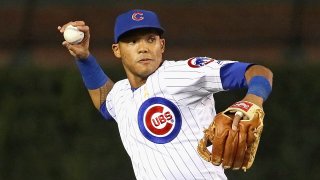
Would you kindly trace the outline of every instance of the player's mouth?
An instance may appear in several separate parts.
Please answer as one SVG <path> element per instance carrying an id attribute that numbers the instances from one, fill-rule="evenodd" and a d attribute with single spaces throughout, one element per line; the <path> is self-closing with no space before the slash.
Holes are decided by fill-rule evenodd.
<path id="1" fill-rule="evenodd" d="M 154 60 L 148 58 L 144 58 L 142 59 L 141 59 L 137 62 L 142 63 L 149 63 Z"/>

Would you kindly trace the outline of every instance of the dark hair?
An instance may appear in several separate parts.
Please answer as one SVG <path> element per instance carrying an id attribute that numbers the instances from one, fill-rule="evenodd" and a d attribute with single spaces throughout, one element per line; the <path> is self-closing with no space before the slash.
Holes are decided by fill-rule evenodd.
<path id="1" fill-rule="evenodd" d="M 139 28 L 141 29 L 136 29 L 129 31 L 125 33 L 120 36 L 119 36 L 118 40 L 119 39 L 120 42 L 121 40 L 122 39 L 129 36 L 135 32 L 140 31 L 147 31 L 154 32 L 159 35 L 160 38 L 162 38 L 164 33 L 165 32 L 161 30 L 156 28 Z"/>

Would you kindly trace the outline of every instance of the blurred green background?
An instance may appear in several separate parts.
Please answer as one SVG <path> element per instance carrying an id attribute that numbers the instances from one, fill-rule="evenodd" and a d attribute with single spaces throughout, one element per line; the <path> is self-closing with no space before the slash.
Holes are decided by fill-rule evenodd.
<path id="1" fill-rule="evenodd" d="M 0 2 L 0 18 L 2 27 L 0 29 L 0 151 L 0 180 L 51 180 L 134 179 L 131 163 L 121 143 L 116 123 L 106 122 L 94 108 L 71 56 L 61 45 L 64 37 L 56 30 L 58 26 L 70 21 L 83 20 L 91 27 L 91 50 L 109 76 L 116 81 L 125 77 L 120 61 L 114 58 L 111 51 L 114 19 L 118 14 L 133 8 L 142 8 L 156 11 L 166 31 L 165 36 L 167 45 L 165 59 L 185 59 L 195 56 L 207 56 L 218 59 L 230 59 L 257 63 L 270 67 L 274 73 L 274 84 L 273 93 L 265 104 L 266 117 L 264 131 L 254 165 L 248 172 L 226 171 L 229 179 L 320 179 L 320 167 L 316 164 L 320 159 L 320 141 L 318 137 L 320 126 L 319 96 L 320 88 L 319 72 L 320 68 L 320 1 L 304 0 L 203 0 L 193 1 L 189 0 L 135 1 L 106 1 L 73 0 L 63 1 L 11 0 Z M 219 112 L 244 95 L 244 91 L 221 92 L 215 95 Z"/>

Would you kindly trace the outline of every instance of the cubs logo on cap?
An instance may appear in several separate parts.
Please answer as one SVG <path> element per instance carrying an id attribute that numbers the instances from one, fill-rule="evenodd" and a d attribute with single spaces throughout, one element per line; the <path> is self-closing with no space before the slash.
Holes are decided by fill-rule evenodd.
<path id="1" fill-rule="evenodd" d="M 140 21 L 144 19 L 143 14 L 142 12 L 136 12 L 132 14 L 132 19 L 135 21 Z"/>
<path id="2" fill-rule="evenodd" d="M 169 142 L 173 140 L 179 133 L 181 129 L 182 121 L 180 112 L 174 103 L 164 98 L 158 97 L 154 97 L 147 100 L 143 103 L 139 109 L 138 116 L 138 122 L 139 128 L 144 137 L 150 141 L 159 144 L 164 144 Z"/>
<path id="3" fill-rule="evenodd" d="M 158 17 L 154 12 L 146 10 L 134 9 L 136 10 L 131 10 L 118 16 L 116 19 L 114 30 L 114 39 L 115 43 L 118 43 L 121 36 L 130 31 L 143 28 L 151 28 L 155 29 L 162 34 L 164 30 L 161 26 Z"/>

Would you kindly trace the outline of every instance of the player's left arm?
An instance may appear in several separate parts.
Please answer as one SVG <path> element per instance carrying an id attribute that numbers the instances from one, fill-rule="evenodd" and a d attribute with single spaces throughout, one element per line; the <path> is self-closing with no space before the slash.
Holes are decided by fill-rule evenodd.
<path id="1" fill-rule="evenodd" d="M 221 67 L 220 73 L 222 86 L 224 90 L 232 90 L 236 89 L 247 88 L 248 90 L 246 95 L 243 99 L 243 101 L 248 101 L 253 103 L 261 107 L 263 103 L 268 97 L 271 92 L 272 88 L 272 82 L 273 74 L 271 70 L 265 66 L 242 62 L 236 62 L 232 63 L 226 64 Z"/>
<path id="2" fill-rule="evenodd" d="M 266 100 L 271 92 L 272 88 L 273 79 L 273 75 L 272 71 L 268 68 L 261 65 L 253 65 L 249 67 L 248 67 L 245 73 L 245 78 L 248 90 L 246 95 L 243 100 L 244 101 L 248 101 L 253 103 L 261 107 L 262 107 L 263 102 L 266 101 Z"/>
<path id="3" fill-rule="evenodd" d="M 220 72 L 222 85 L 225 90 L 243 88 L 248 88 L 247 93 L 241 101 L 235 103 L 222 112 L 218 113 L 207 129 L 205 129 L 203 138 L 199 141 L 198 148 L 199 155 L 205 160 L 217 166 L 221 164 L 223 168 L 236 170 L 241 169 L 245 171 L 251 167 L 254 161 L 263 127 L 263 121 L 265 114 L 262 107 L 263 102 L 267 99 L 272 89 L 272 82 L 273 74 L 270 69 L 260 65 L 253 65 L 248 63 L 237 62 L 226 65 L 222 67 Z M 210 143 L 213 145 L 210 153 L 207 147 Z"/>
<path id="4" fill-rule="evenodd" d="M 260 107 L 261 108 L 263 108 L 263 103 L 266 101 L 272 90 L 273 76 L 273 74 L 271 70 L 261 65 L 252 65 L 247 67 L 243 78 L 246 83 L 247 88 L 247 92 L 245 96 L 241 101 L 247 101 L 252 103 Z M 233 120 L 232 127 L 236 129 L 238 126 L 239 122 L 242 117 L 236 114 Z"/>

